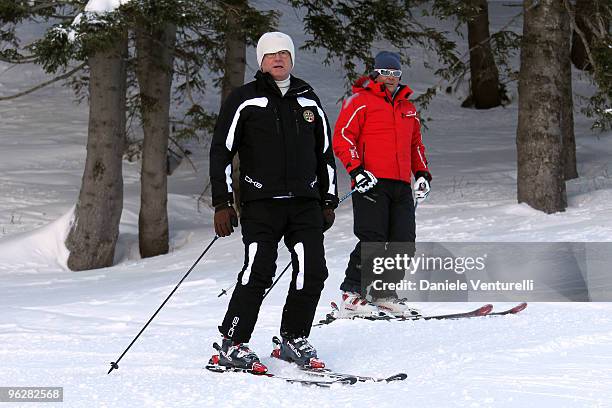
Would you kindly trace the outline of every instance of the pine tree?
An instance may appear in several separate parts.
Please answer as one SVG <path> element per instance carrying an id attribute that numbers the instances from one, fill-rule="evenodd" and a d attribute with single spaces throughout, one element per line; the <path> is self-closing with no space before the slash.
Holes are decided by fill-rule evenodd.
<path id="1" fill-rule="evenodd" d="M 521 63 L 519 83 L 519 115 L 517 132 L 518 188 L 518 200 L 547 213 L 552 213 L 565 210 L 567 203 L 564 174 L 563 147 L 563 117 L 566 101 L 564 66 L 569 59 L 569 15 L 565 9 L 562 0 L 524 0 L 523 6 L 524 10 L 523 36 L 521 50 Z"/>
<path id="2" fill-rule="evenodd" d="M 572 50 L 572 61 L 577 68 L 586 70 L 590 75 L 592 81 L 597 88 L 597 92 L 589 98 L 580 98 L 586 101 L 586 105 L 581 110 L 589 117 L 594 119 L 592 129 L 598 129 L 602 131 L 612 129 L 612 82 L 612 39 L 610 23 L 612 19 L 612 0 L 597 0 L 587 1 L 577 0 L 574 10 L 568 0 L 563 0 L 564 6 L 570 14 L 570 19 L 573 31 Z"/>
<path id="3" fill-rule="evenodd" d="M 208 82 L 220 83 L 221 75 L 214 81 L 202 76 L 203 68 L 216 73 L 224 72 L 223 58 L 225 39 L 237 29 L 224 20 L 225 3 L 202 0 L 187 2 L 172 0 L 131 0 L 111 13 L 81 13 L 86 1 L 72 1 L 69 8 L 59 2 L 46 5 L 50 13 L 57 13 L 60 6 L 66 17 L 31 47 L 34 57 L 48 73 L 66 72 L 58 79 L 63 79 L 77 72 L 67 70 L 72 61 L 83 62 L 77 67 L 90 73 L 71 80 L 79 98 L 91 100 L 89 136 L 86 164 L 74 225 L 66 244 L 71 251 L 69 267 L 79 270 L 111 265 L 116 241 L 121 210 L 121 156 L 125 143 L 125 113 L 141 120 L 144 132 L 141 187 L 141 209 L 139 219 L 139 242 L 143 258 L 168 252 L 167 179 L 167 157 L 170 128 L 179 137 L 191 137 L 211 129 L 215 115 L 204 110 L 197 102 Z M 270 26 L 276 15 L 272 12 L 260 12 L 246 4 L 235 24 L 246 27 L 248 22 L 254 23 L 241 31 L 249 44 Z M 192 103 L 183 119 L 170 117 L 170 103 L 183 104 Z M 135 57 L 128 59 L 126 33 L 134 32 Z M 103 181 L 113 185 L 112 189 L 96 185 L 101 174 L 115 177 L 115 182 Z M 118 58 L 115 34 L 120 26 L 122 31 L 122 55 Z M 112 151 L 99 152 L 100 147 L 109 146 L 108 137 L 123 137 L 120 142 L 114 138 Z M 108 76 L 101 83 L 99 66 L 105 66 L 104 71 Z M 122 85 L 118 81 L 117 68 L 121 61 Z M 14 59 L 25 57 L 14 52 L 7 55 Z M 119 102 L 118 93 L 122 90 L 124 99 Z M 107 100 L 115 100 L 109 111 Z M 23 18 L 18 12 L 13 19 Z M 125 94 L 129 86 L 127 105 Z"/>
<path id="4" fill-rule="evenodd" d="M 150 257 L 167 253 L 169 246 L 169 233 L 167 203 L 167 161 L 170 125 L 169 121 L 172 87 L 174 52 L 176 37 L 176 25 L 171 22 L 154 22 L 139 16 L 135 26 L 136 49 L 137 57 L 136 71 L 140 92 L 140 110 L 144 133 L 141 178 L 141 196 L 139 218 L 139 248 L 142 257 Z"/>
<path id="5" fill-rule="evenodd" d="M 569 57 L 561 60 L 562 79 L 561 83 L 563 100 L 560 114 L 562 137 L 562 147 L 563 173 L 565 181 L 578 178 L 576 151 L 576 145 L 574 129 L 574 100 L 573 96 L 571 51 L 571 31 L 569 15 L 565 9 L 566 18 L 562 20 L 564 25 L 561 29 L 567 30 L 570 34 L 565 36 L 564 50 L 563 55 Z M 565 50 L 570 50 L 568 55 Z"/>
<path id="6" fill-rule="evenodd" d="M 494 59 L 490 44 L 489 24 L 488 15 L 488 6 L 486 0 L 470 0 L 472 6 L 476 7 L 477 11 L 472 18 L 468 19 L 468 45 L 470 49 L 471 94 L 474 105 L 477 109 L 488 109 L 501 105 L 502 101 L 499 78 L 499 74 Z"/>
<path id="7" fill-rule="evenodd" d="M 464 71 L 464 63 L 456 56 L 456 43 L 450 40 L 445 33 L 421 23 L 415 13 L 418 6 L 428 2 L 424 0 L 379 0 L 363 2 L 358 0 L 290 0 L 291 4 L 303 14 L 304 29 L 308 36 L 302 49 L 317 51 L 323 51 L 323 63 L 327 65 L 334 61 L 339 61 L 346 75 L 345 88 L 348 92 L 356 79 L 373 68 L 373 52 L 375 41 L 387 41 L 392 49 L 399 50 L 405 71 L 412 65 L 410 56 L 413 47 L 434 51 L 440 66 L 437 70 L 426 62 L 426 68 L 434 70 L 436 75 L 442 80 L 452 81 Z M 421 109 L 425 108 L 438 91 L 439 86 L 435 84 L 413 100 Z"/>
<path id="8" fill-rule="evenodd" d="M 90 54 L 87 59 L 90 72 L 89 87 L 90 110 L 86 162 L 80 192 L 66 246 L 70 252 L 68 260 L 68 267 L 75 271 L 92 269 L 111 266 L 119 233 L 119 224 L 123 207 L 122 155 L 125 139 L 126 110 L 127 34 L 124 27 L 119 26 L 103 32 L 98 36 L 94 27 L 90 38 L 84 38 Z"/>
<path id="9" fill-rule="evenodd" d="M 501 55 L 513 46 L 514 33 L 502 31 L 491 37 L 489 29 L 489 16 L 487 0 L 434 0 L 432 8 L 433 15 L 443 19 L 456 18 L 459 25 L 467 24 L 468 38 L 470 78 L 470 95 L 462 105 L 464 107 L 475 107 L 479 109 L 488 109 L 501 105 L 505 95 L 504 89 L 501 85 L 492 45 L 496 45 L 496 51 Z"/>
<path id="10" fill-rule="evenodd" d="M 246 54 L 247 42 L 246 33 L 242 27 L 242 20 L 241 16 L 247 8 L 248 4 L 247 0 L 229 0 L 225 9 L 226 16 L 226 25 L 227 29 L 225 37 L 224 70 L 222 84 L 221 101 L 223 102 L 234 89 L 244 84 L 245 69 L 246 63 Z"/>
<path id="11" fill-rule="evenodd" d="M 579 69 L 589 71 L 593 69 L 588 57 L 587 48 L 593 48 L 598 37 L 601 37 L 601 33 L 609 30 L 610 17 L 606 5 L 606 0 L 576 0 L 575 5 L 575 23 L 584 38 L 575 30 L 573 34 L 571 56 L 573 64 Z"/>

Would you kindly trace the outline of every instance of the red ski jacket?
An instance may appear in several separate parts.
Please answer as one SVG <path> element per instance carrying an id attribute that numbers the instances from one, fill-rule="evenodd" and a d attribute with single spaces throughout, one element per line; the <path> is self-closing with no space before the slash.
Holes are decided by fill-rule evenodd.
<path id="1" fill-rule="evenodd" d="M 420 125 L 415 106 L 407 99 L 412 92 L 411 88 L 401 85 L 394 99 L 383 84 L 374 82 L 370 77 L 363 77 L 354 84 L 352 96 L 344 101 L 335 127 L 333 141 L 333 150 L 349 172 L 360 166 L 371 172 L 378 178 L 401 180 L 410 183 L 412 174 L 421 171 L 426 173 L 430 177 L 420 131 Z"/>

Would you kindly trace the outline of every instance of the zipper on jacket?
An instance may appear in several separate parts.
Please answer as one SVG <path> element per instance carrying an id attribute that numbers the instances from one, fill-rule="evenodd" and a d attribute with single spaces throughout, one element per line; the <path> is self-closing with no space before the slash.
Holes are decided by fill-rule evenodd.
<path id="1" fill-rule="evenodd" d="M 287 146 L 287 142 L 285 139 L 284 135 L 281 131 L 280 115 L 278 110 L 276 106 L 273 109 L 275 116 L 276 127 L 279 138 L 283 140 L 283 156 L 285 172 L 284 179 L 284 190 L 286 191 L 288 190 L 287 175 L 288 168 L 287 167 L 287 151 L 286 153 Z"/>
<path id="2" fill-rule="evenodd" d="M 397 125 L 398 127 L 395 113 L 396 107 L 399 111 L 402 107 L 398 102 L 398 105 L 393 107 L 393 124 L 395 141 L 395 145 L 398 146 L 399 142 L 398 143 Z M 402 168 L 400 160 L 398 156 L 399 152 L 397 151 L 396 150 L 395 158 L 398 171 L 398 176 L 401 181 Z M 402 122 L 401 120 L 400 123 Z"/>
<path id="3" fill-rule="evenodd" d="M 395 161 L 397 164 L 397 175 L 401 181 L 402 178 L 402 164 L 398 156 L 398 152 L 395 152 Z M 397 126 L 397 121 L 395 115 L 395 109 L 396 107 L 394 105 L 393 110 L 393 130 L 395 133 L 395 145 L 397 146 L 399 142 L 398 143 Z M 401 111 L 403 108 L 402 104 L 398 103 L 397 105 L 397 109 Z M 402 119 L 399 124 L 403 123 Z"/>
<path id="4" fill-rule="evenodd" d="M 297 146 L 299 144 L 300 132 L 300 125 L 299 121 L 298 112 L 297 110 L 293 110 L 296 128 L 296 137 L 295 142 Z M 291 191 L 288 195 L 293 196 L 293 194 Z"/>
<path id="5" fill-rule="evenodd" d="M 273 109 L 275 116 L 276 127 L 277 133 L 279 137 L 283 137 L 283 135 L 281 131 L 280 120 L 279 113 L 276 107 L 273 108 Z"/>
<path id="6" fill-rule="evenodd" d="M 300 127 L 298 117 L 298 112 L 297 110 L 293 110 L 296 127 L 296 134 L 299 139 L 300 133 Z"/>

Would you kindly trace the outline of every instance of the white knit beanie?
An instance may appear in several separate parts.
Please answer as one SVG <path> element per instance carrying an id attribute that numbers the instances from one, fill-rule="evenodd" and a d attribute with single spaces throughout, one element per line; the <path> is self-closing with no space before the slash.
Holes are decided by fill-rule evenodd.
<path id="1" fill-rule="evenodd" d="M 295 58 L 294 45 L 291 37 L 286 34 L 279 32 L 267 32 L 262 35 L 258 41 L 257 48 L 257 57 L 258 67 L 260 68 L 265 54 L 274 53 L 284 50 L 290 51 L 293 68 L 295 65 Z"/>

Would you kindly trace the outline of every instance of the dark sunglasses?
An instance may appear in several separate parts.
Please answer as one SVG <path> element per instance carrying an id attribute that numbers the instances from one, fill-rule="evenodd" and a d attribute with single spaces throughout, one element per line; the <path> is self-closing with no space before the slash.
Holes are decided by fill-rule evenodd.
<path id="1" fill-rule="evenodd" d="M 396 77 L 398 78 L 402 76 L 402 72 L 401 70 L 383 69 L 375 69 L 374 71 L 379 73 L 380 75 L 385 76 L 389 76 Z"/>

